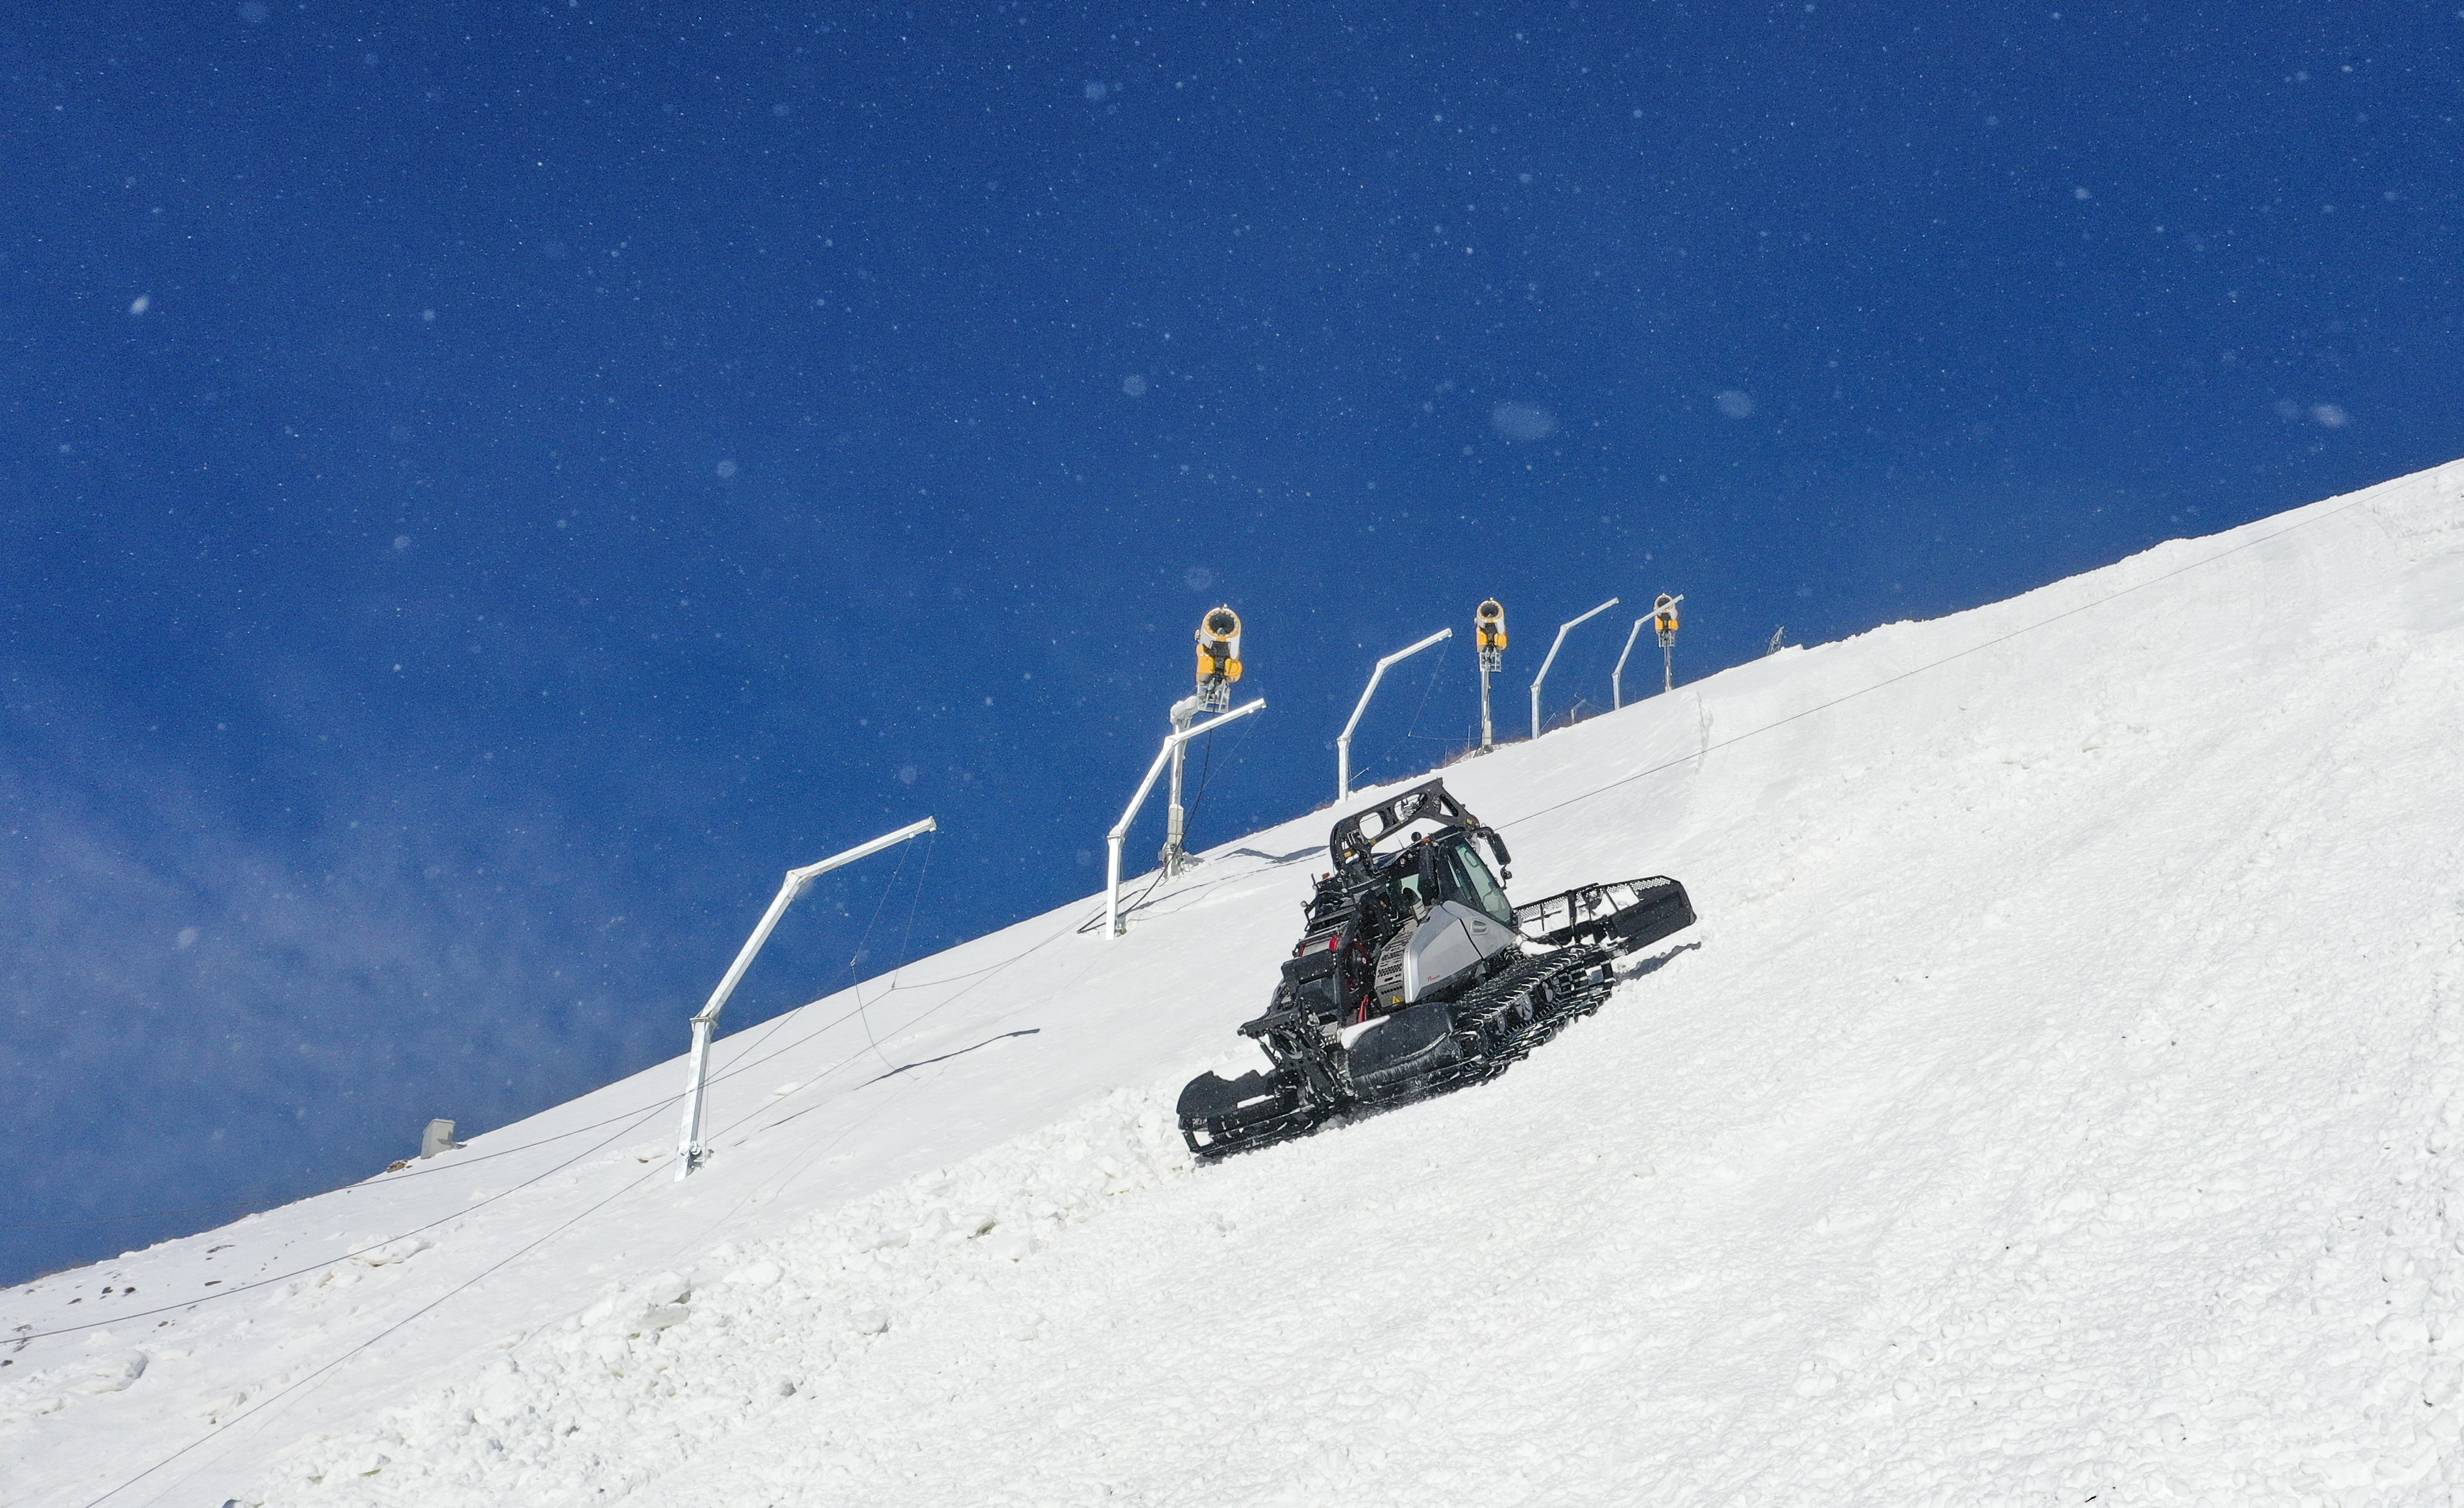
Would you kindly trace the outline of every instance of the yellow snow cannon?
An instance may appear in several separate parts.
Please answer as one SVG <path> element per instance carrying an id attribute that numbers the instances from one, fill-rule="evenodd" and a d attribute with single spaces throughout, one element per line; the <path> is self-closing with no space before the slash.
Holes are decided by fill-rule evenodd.
<path id="1" fill-rule="evenodd" d="M 1238 614 L 1226 605 L 1218 607 L 1206 613 L 1197 631 L 1197 678 L 1201 687 L 1212 681 L 1238 682 L 1243 668 L 1240 657 L 1242 622 Z"/>
<path id="2" fill-rule="evenodd" d="M 1508 645 L 1505 610 L 1498 601 L 1492 598 L 1481 603 L 1474 613 L 1477 648 L 1484 653 L 1501 652 Z"/>

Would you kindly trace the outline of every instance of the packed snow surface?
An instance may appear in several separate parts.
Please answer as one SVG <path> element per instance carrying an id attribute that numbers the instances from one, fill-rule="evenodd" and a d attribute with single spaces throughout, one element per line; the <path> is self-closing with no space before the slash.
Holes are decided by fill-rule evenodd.
<path id="1" fill-rule="evenodd" d="M 714 1162 L 687 1183 L 671 1177 L 681 1060 L 362 1185 L 6 1295 L 0 1469 L 11 1504 L 823 1504 L 2450 1502 L 2464 1486 L 2459 1432 L 2464 939 L 2464 462 L 2121 563 L 1983 610 L 1779 654 L 1445 772 L 1450 787 L 1510 837 L 1518 896 L 1660 872 L 1686 881 L 1703 920 L 1629 965 L 1608 1005 L 1494 1083 L 1199 1170 L 1178 1144 L 1170 1104 L 1192 1073 L 1243 1061 L 1234 1027 L 1265 1002 L 1334 812 L 1253 834 L 1145 898 L 1120 942 L 1089 929 L 1090 898 L 721 1040 Z"/>

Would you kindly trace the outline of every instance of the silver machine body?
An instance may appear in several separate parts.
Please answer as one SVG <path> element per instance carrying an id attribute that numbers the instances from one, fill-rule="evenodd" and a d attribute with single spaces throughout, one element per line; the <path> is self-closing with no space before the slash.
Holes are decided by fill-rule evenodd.
<path id="1" fill-rule="evenodd" d="M 1391 942 L 1379 961 L 1377 987 L 1379 999 L 1391 1009 L 1414 1004 L 1459 982 L 1463 976 L 1517 941 L 1513 929 L 1459 901 L 1449 900 L 1439 903 L 1414 929 Z"/>

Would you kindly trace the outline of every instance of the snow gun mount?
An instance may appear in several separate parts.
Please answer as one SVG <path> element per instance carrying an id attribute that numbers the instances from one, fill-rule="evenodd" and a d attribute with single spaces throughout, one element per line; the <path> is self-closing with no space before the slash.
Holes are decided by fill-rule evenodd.
<path id="1" fill-rule="evenodd" d="M 1195 1156 L 1206 1161 L 1302 1135 L 1348 1110 L 1399 1103 L 1492 1077 L 1606 1000 L 1614 958 L 1663 939 L 1697 920 L 1682 883 L 1664 876 L 1589 885 L 1516 907 L 1499 883 L 1511 876 L 1506 844 L 1434 779 L 1334 824 L 1329 844 L 1334 871 L 1321 878 L 1306 907 L 1307 922 L 1265 1014 L 1238 1029 L 1258 1042 L 1272 1067 L 1228 1079 L 1210 1072 L 1190 1082 L 1177 1101 L 1180 1128 Z M 1497 862 L 1493 874 L 1479 851 L 1485 847 Z"/>

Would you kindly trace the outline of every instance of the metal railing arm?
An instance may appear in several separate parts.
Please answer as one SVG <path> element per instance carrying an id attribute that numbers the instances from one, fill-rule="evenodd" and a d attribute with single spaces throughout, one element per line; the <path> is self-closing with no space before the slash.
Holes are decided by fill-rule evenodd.
<path id="1" fill-rule="evenodd" d="M 1386 669 L 1392 665 L 1451 636 L 1453 628 L 1448 627 L 1377 661 L 1366 688 L 1338 740 L 1338 801 L 1348 799 L 1349 782 L 1348 753 L 1353 734 Z"/>
<path id="2" fill-rule="evenodd" d="M 1156 757 L 1118 822 L 1108 833 L 1107 936 L 1118 936 L 1118 897 L 1123 841 L 1139 809 L 1177 748 L 1200 736 L 1240 718 L 1263 709 L 1266 702 L 1262 699 L 1224 712 L 1207 721 L 1167 735 Z"/>
<path id="3" fill-rule="evenodd" d="M 788 877 L 801 888 L 822 875 L 924 833 L 936 831 L 935 819 L 929 816 L 909 826 L 862 844 L 812 865 L 789 872 Z"/>
<path id="4" fill-rule="evenodd" d="M 850 849 L 817 863 L 787 872 L 779 892 L 703 1009 L 691 1021 L 715 1020 L 790 904 L 820 876 L 923 833 L 936 831 L 935 819 L 928 817 L 907 827 Z"/>
<path id="5" fill-rule="evenodd" d="M 677 1179 L 687 1178 L 707 1152 L 699 1141 L 709 1053 L 718 1015 L 790 904 L 817 876 L 937 828 L 935 819 L 929 817 L 813 864 L 787 871 L 780 889 L 704 1007 L 688 1021 L 693 1031 L 688 1092 L 678 1155 Z"/>
<path id="6" fill-rule="evenodd" d="M 1621 708 L 1621 674 L 1641 629 L 1652 618 L 1647 614 L 1636 620 L 1628 639 L 1613 672 L 1613 708 Z"/>
<path id="7" fill-rule="evenodd" d="M 1536 740 L 1541 734 L 1541 698 L 1543 684 L 1555 656 L 1571 630 L 1618 603 L 1618 598 L 1613 597 L 1576 618 L 1561 625 L 1541 668 L 1530 686 L 1532 738 Z"/>

